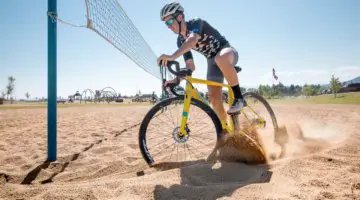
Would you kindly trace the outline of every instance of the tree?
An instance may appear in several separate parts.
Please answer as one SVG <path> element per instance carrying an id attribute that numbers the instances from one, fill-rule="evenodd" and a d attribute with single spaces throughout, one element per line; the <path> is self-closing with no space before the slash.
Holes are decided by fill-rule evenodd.
<path id="1" fill-rule="evenodd" d="M 248 87 L 247 92 L 253 92 L 258 93 L 258 90 L 255 88 L 249 88 Z"/>
<path id="2" fill-rule="evenodd" d="M 312 87 L 306 84 L 305 84 L 302 90 L 302 94 L 306 96 L 306 97 L 311 96 L 312 92 Z"/>
<path id="3" fill-rule="evenodd" d="M 330 86 L 332 91 L 334 95 L 334 98 L 336 98 L 336 94 L 340 89 L 342 85 L 340 81 L 339 82 L 339 78 L 335 78 L 333 74 L 330 82 Z"/>
<path id="4" fill-rule="evenodd" d="M 30 96 L 30 95 L 27 91 L 25 95 L 28 100 Z"/>
<path id="5" fill-rule="evenodd" d="M 7 100 L 9 99 L 9 95 L 13 96 L 12 95 L 14 91 L 15 85 L 15 78 L 13 76 L 9 76 L 8 78 L 8 82 L 9 80 L 7 87 L 6 85 L 6 90 Z"/>
<path id="6" fill-rule="evenodd" d="M 265 97 L 271 97 L 272 93 L 272 90 L 270 86 L 268 85 L 260 85 L 258 89 L 259 94 Z"/>
<path id="7" fill-rule="evenodd" d="M 246 92 L 246 88 L 242 87 L 240 87 L 240 89 L 241 93 L 245 93 Z"/>
<path id="8" fill-rule="evenodd" d="M 283 95 L 286 91 L 286 89 L 284 85 L 283 85 L 280 81 L 278 85 L 273 85 L 272 87 L 271 96 L 283 96 Z"/>
<path id="9" fill-rule="evenodd" d="M 296 89 L 294 85 L 292 84 L 291 84 L 288 90 L 288 94 L 292 96 L 293 95 L 296 93 Z"/>

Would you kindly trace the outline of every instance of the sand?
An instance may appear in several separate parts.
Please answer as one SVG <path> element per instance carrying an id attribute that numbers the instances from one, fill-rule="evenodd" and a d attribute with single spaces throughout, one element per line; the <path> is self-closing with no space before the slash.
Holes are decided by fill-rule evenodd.
<path id="1" fill-rule="evenodd" d="M 47 134 L 46 109 L 34 109 L 0 110 L 0 199 L 269 199 L 360 199 L 360 106 L 350 105 L 288 105 L 274 104 L 273 108 L 279 119 L 279 124 L 285 124 L 289 134 L 289 139 L 283 157 L 272 161 L 271 157 L 279 157 L 279 147 L 271 143 L 271 139 L 262 138 L 269 160 L 268 164 L 248 164 L 232 161 L 218 161 L 214 163 L 199 163 L 159 170 L 148 167 L 142 158 L 138 146 L 138 137 L 139 123 L 150 108 L 149 106 L 125 107 L 112 106 L 90 107 L 72 107 L 58 109 L 58 160 L 51 163 L 45 162 L 47 155 Z"/>

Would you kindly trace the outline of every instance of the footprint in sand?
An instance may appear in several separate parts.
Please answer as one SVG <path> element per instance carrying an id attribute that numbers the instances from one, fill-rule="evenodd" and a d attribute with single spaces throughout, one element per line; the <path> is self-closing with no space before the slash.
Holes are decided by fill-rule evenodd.
<path id="1" fill-rule="evenodd" d="M 114 151 L 118 150 L 119 147 L 115 147 L 115 146 L 113 147 L 100 147 L 92 150 L 92 153 L 97 154 L 105 154 L 105 153 Z"/>
<path id="2" fill-rule="evenodd" d="M 10 156 L 12 157 L 7 157 L 9 158 L 4 159 L 5 163 L 12 163 L 18 165 L 24 164 L 25 162 L 21 156 Z"/>

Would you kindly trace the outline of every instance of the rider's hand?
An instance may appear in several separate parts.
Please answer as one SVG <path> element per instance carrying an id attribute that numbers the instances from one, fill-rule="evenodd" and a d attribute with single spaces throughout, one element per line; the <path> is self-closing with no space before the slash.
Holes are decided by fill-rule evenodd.
<path id="1" fill-rule="evenodd" d="M 170 55 L 168 55 L 162 54 L 157 60 L 158 65 L 160 65 L 160 62 L 162 62 L 161 65 L 167 67 L 167 63 L 168 61 L 172 61 L 174 60 L 172 56 Z"/>

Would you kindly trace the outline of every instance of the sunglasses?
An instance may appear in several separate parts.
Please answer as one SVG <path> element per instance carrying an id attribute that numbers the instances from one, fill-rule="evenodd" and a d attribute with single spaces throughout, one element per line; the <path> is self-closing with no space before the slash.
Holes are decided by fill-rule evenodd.
<path id="1" fill-rule="evenodd" d="M 165 20 L 165 24 L 168 26 L 174 25 L 172 24 L 176 21 L 174 19 L 170 19 L 166 21 Z"/>

